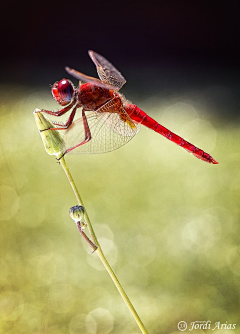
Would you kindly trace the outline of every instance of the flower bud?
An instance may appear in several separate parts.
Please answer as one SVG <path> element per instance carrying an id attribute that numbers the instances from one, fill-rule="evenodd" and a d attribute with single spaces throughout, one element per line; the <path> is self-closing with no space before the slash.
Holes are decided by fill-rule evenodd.
<path id="1" fill-rule="evenodd" d="M 77 205 L 78 206 L 74 206 L 70 208 L 69 213 L 70 217 L 76 222 L 78 222 L 82 220 L 83 220 L 84 216 L 85 210 L 83 206 Z"/>
<path id="2" fill-rule="evenodd" d="M 50 155 L 58 155 L 65 152 L 65 145 L 64 140 L 62 136 L 59 131 L 55 130 L 47 130 L 54 127 L 53 123 L 41 112 L 41 110 L 36 108 L 33 113 L 37 126 L 40 131 L 40 133 L 46 152 Z"/>

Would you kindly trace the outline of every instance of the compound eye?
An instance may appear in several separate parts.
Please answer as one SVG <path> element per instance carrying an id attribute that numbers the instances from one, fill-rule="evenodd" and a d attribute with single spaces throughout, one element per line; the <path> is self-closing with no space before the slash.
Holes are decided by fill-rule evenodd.
<path id="1" fill-rule="evenodd" d="M 74 86 L 72 82 L 70 80 L 66 79 L 63 79 L 58 82 L 55 82 L 52 88 L 52 94 L 54 98 L 60 105 L 64 106 L 69 104 L 72 100 L 74 92 Z"/>

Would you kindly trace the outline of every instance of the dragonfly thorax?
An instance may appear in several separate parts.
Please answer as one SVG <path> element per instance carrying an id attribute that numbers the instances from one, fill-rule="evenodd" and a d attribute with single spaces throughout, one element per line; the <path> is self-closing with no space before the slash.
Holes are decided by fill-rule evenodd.
<path id="1" fill-rule="evenodd" d="M 113 91 L 110 90 L 102 87 L 96 86 L 90 83 L 85 83 L 80 86 L 78 96 L 78 100 L 82 107 L 86 109 L 87 110 L 96 110 L 101 106 L 105 104 L 109 99 L 113 98 Z"/>

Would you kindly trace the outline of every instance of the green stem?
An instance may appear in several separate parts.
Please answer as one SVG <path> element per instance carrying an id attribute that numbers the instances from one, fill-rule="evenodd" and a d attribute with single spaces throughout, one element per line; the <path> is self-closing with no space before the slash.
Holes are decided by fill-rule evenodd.
<path id="1" fill-rule="evenodd" d="M 109 274 L 118 290 L 124 301 L 128 307 L 140 329 L 143 334 L 148 334 L 148 333 L 143 324 L 139 316 L 133 306 L 127 295 L 121 285 L 119 281 L 111 267 L 106 259 L 99 243 L 96 236 L 85 207 L 82 200 L 74 181 L 71 175 L 65 160 L 63 156 L 60 160 L 60 163 L 67 177 L 72 188 L 79 205 L 83 206 L 85 210 L 85 222 L 86 222 L 90 232 L 93 241 L 97 246 L 98 247 L 96 251 L 105 268 Z"/>

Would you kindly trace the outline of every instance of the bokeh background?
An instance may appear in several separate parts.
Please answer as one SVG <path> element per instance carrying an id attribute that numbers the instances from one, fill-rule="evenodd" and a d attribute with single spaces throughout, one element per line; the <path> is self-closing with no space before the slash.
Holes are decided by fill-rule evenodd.
<path id="1" fill-rule="evenodd" d="M 1 222 L 0 245 L 0 333 L 37 334 L 90 334 L 125 333 L 138 334 L 139 330 L 98 258 L 89 252 L 68 215 L 69 208 L 77 204 L 63 171 L 54 158 L 45 153 L 32 113 L 35 108 L 58 109 L 50 94 L 49 84 L 67 76 L 63 67 L 68 65 L 90 75 L 96 75 L 96 70 L 87 53 L 87 49 L 93 49 L 106 57 L 122 72 L 128 81 L 121 92 L 162 124 L 209 153 L 218 161 L 220 165 L 209 165 L 197 159 L 164 138 L 145 128 L 126 146 L 114 152 L 100 155 L 70 155 L 66 160 L 77 184 L 106 256 L 150 333 L 179 333 L 177 322 L 211 321 L 211 331 L 193 330 L 193 333 L 211 333 L 215 323 L 236 324 L 236 330 L 215 329 L 215 333 L 240 333 L 239 300 L 240 259 L 239 214 L 240 185 L 239 78 L 239 13 L 237 1 L 212 3 L 192 1 L 124 2 L 49 2 L 44 1 L 31 3 L 9 2 L 1 5 L 1 43 L 0 162 L 0 218 Z"/>

